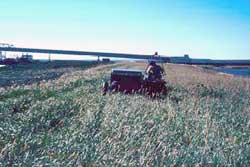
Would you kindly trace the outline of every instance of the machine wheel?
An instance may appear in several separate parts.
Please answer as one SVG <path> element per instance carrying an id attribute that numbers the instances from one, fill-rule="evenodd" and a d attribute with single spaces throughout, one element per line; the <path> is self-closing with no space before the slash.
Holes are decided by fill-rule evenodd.
<path id="1" fill-rule="evenodd" d="M 109 86 L 108 82 L 103 82 L 102 90 L 102 94 L 103 96 L 106 95 L 107 91 L 108 93 Z"/>
<path id="2" fill-rule="evenodd" d="M 113 81 L 110 86 L 109 88 L 111 92 L 117 92 L 119 88 L 119 84 L 118 81 Z"/>

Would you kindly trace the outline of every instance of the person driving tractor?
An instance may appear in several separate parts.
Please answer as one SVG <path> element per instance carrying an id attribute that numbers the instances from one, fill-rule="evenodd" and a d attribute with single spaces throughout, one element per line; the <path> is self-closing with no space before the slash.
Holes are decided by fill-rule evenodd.
<path id="1" fill-rule="evenodd" d="M 161 80 L 162 79 L 162 75 L 164 71 L 162 67 L 158 65 L 157 65 L 155 61 L 150 61 L 148 67 L 147 66 L 146 72 L 148 75 L 148 79 L 153 81 L 157 80 Z"/>

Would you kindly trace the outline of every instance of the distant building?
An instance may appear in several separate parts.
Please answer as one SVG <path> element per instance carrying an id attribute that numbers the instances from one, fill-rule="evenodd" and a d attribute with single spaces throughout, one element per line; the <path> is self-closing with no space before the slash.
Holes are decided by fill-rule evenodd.
<path id="1" fill-rule="evenodd" d="M 21 58 L 24 59 L 31 61 L 33 60 L 33 56 L 31 55 L 25 54 L 27 55 L 22 55 Z"/>
<path id="2" fill-rule="evenodd" d="M 31 63 L 33 60 L 33 56 L 31 55 L 25 54 L 27 55 L 22 55 L 18 60 L 18 62 L 23 63 Z"/>
<path id="3" fill-rule="evenodd" d="M 184 58 L 189 59 L 190 59 L 189 55 L 187 53 L 186 55 L 185 53 Z"/>
<path id="4" fill-rule="evenodd" d="M 110 59 L 108 58 L 103 58 L 102 61 L 105 62 L 110 62 Z"/>

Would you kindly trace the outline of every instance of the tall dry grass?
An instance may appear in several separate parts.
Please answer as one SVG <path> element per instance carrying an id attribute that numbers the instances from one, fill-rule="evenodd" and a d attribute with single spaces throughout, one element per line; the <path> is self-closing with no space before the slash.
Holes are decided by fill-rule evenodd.
<path id="1" fill-rule="evenodd" d="M 155 166 L 249 166 L 250 162 L 250 137 L 250 118 L 250 95 L 249 90 L 250 80 L 226 75 L 222 75 L 193 66 L 177 65 L 169 64 L 164 66 L 168 85 L 173 90 L 163 99 L 154 99 L 141 95 L 110 94 L 106 96 L 100 96 L 100 91 L 102 80 L 108 80 L 111 68 L 117 67 L 134 68 L 144 68 L 145 64 L 137 63 L 131 64 L 120 64 L 104 65 L 84 70 L 73 70 L 65 73 L 58 79 L 26 85 L 1 89 L 0 98 L 0 165 L 35 166 Z"/>

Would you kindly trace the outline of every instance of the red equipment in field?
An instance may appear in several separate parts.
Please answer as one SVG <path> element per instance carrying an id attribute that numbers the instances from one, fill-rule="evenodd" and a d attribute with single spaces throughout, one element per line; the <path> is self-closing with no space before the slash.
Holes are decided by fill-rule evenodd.
<path id="1" fill-rule="evenodd" d="M 131 93 L 141 93 L 146 94 L 152 96 L 165 95 L 169 92 L 168 91 L 167 87 L 165 86 L 166 82 L 162 79 L 158 80 L 151 80 L 146 76 L 144 71 L 140 70 L 130 69 L 112 69 L 111 78 L 110 77 L 110 82 L 105 82 L 103 85 L 103 95 L 105 95 L 108 91 L 115 92 L 120 91 L 118 92 Z"/>

